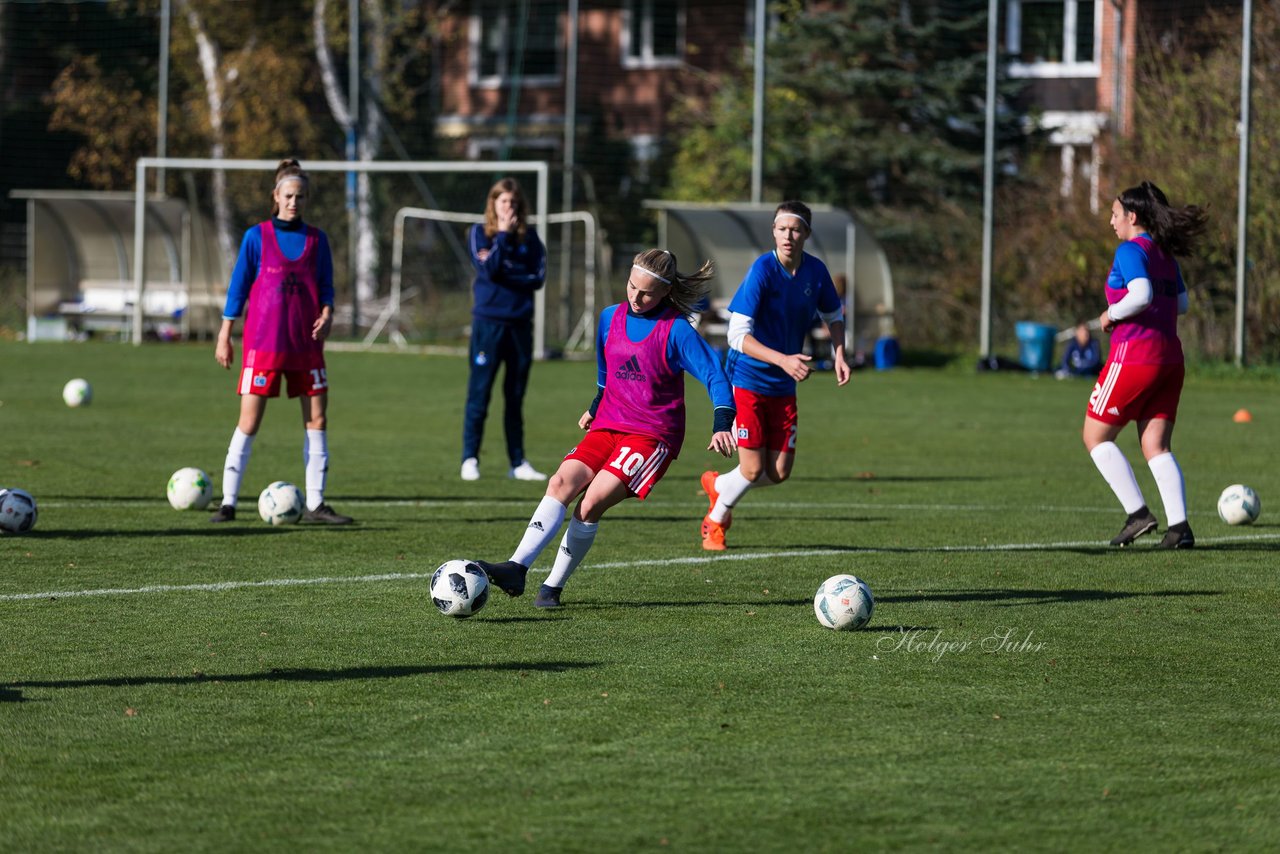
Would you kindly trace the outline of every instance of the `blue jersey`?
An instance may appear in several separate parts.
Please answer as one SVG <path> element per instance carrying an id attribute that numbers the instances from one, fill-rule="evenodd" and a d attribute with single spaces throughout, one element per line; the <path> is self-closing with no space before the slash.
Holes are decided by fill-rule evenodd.
<path id="1" fill-rule="evenodd" d="M 771 251 L 755 261 L 729 304 L 729 312 L 750 316 L 753 321 L 753 337 L 763 345 L 786 355 L 801 353 L 807 335 L 819 313 L 831 313 L 839 310 L 842 304 L 825 263 L 803 252 L 800 266 L 793 277 Z M 769 396 L 790 396 L 796 393 L 796 382 L 781 369 L 731 349 L 726 360 L 726 372 L 733 386 Z"/>
<path id="2" fill-rule="evenodd" d="M 242 314 L 252 286 L 258 275 L 263 253 L 260 227 L 256 225 L 245 231 L 237 260 L 230 279 L 223 315 L 225 319 L 236 319 Z M 332 257 L 326 234 L 318 229 L 314 229 L 318 240 L 316 251 L 316 270 L 319 304 L 333 306 L 334 296 Z M 306 244 L 307 228 L 301 219 L 286 222 L 274 216 L 271 221 L 274 229 L 277 243 L 287 259 L 296 260 L 302 255 Z"/>
<path id="3" fill-rule="evenodd" d="M 483 223 L 471 227 L 469 239 L 471 257 L 476 274 L 473 286 L 473 315 L 478 318 L 509 324 L 530 322 L 534 311 L 534 292 L 543 287 L 546 274 L 546 250 L 533 228 L 527 228 L 523 242 L 507 232 L 498 232 L 492 238 L 486 235 Z M 488 251 L 485 260 L 480 260 L 480 253 Z"/>
<path id="4" fill-rule="evenodd" d="M 735 408 L 733 393 L 722 369 L 717 354 L 689 323 L 679 318 L 672 325 L 667 347 L 667 360 L 673 372 L 685 371 L 695 377 L 706 387 L 714 408 L 733 412 Z M 598 386 L 603 389 L 606 385 L 608 372 L 605 361 L 605 344 L 615 311 L 621 309 L 628 312 L 626 319 L 626 332 L 629 340 L 637 342 L 645 339 L 661 319 L 665 309 L 654 310 L 646 316 L 634 315 L 623 303 L 603 309 L 600 316 L 596 345 L 598 372 Z"/>

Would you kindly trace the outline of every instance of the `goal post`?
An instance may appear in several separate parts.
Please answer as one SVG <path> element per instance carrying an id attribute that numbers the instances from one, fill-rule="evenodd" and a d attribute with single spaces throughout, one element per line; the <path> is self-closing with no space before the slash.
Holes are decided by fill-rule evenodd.
<path id="1" fill-rule="evenodd" d="M 273 173 L 279 164 L 279 160 L 157 157 L 142 157 L 136 161 L 133 260 L 132 264 L 134 301 L 130 333 L 125 339 L 141 346 L 144 327 L 144 298 L 147 284 L 145 266 L 140 260 L 146 258 L 146 211 L 148 170 L 159 169 L 218 171 L 259 171 Z M 549 208 L 549 165 L 547 161 L 375 161 L 311 160 L 304 163 L 307 172 L 362 173 L 435 173 L 439 174 L 500 173 L 532 174 L 535 178 L 534 199 L 536 213 L 530 219 L 536 225 L 543 221 Z M 534 341 L 535 355 L 545 353 L 545 294 L 540 290 L 535 294 Z"/>
<path id="2" fill-rule="evenodd" d="M 478 219 L 474 213 L 412 207 L 402 207 L 396 212 L 393 233 L 390 291 L 387 305 L 371 327 L 363 342 L 366 347 L 372 345 L 385 329 L 391 342 L 402 347 L 406 342 L 398 327 L 397 319 L 401 311 L 405 224 L 410 219 L 461 224 L 475 223 Z M 585 250 L 583 255 L 584 267 L 583 312 L 573 329 L 565 346 L 567 350 L 574 350 L 580 346 L 591 347 L 594 341 L 596 278 L 596 261 L 599 249 L 597 239 L 598 230 L 594 216 L 586 211 L 570 211 L 546 215 L 545 220 L 548 225 L 578 222 L 583 223 Z M 545 322 L 536 321 L 534 349 L 537 354 L 545 353 Z M 540 298 L 545 307 L 545 288 L 536 291 L 535 300 Z"/>

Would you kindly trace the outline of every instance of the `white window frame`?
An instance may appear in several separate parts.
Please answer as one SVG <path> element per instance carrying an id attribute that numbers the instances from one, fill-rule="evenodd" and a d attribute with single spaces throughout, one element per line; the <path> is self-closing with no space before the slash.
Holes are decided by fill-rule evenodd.
<path id="1" fill-rule="evenodd" d="M 487 160 L 486 155 L 498 155 L 504 146 L 505 138 L 498 136 L 473 136 L 467 139 L 466 148 L 466 156 L 468 160 Z M 521 136 L 519 140 L 520 149 L 527 150 L 546 151 L 548 160 L 558 157 L 561 150 L 563 141 L 559 138 L 553 137 L 545 137 Z"/>
<path id="2" fill-rule="evenodd" d="M 629 69 L 676 67 L 683 65 L 686 45 L 687 0 L 679 0 L 677 11 L 677 43 L 675 56 L 655 56 L 653 52 L 653 0 L 624 0 L 622 12 L 621 41 L 621 54 L 623 67 Z M 638 57 L 630 55 L 633 28 L 640 27 L 642 46 L 642 54 Z M 638 3 L 642 8 L 640 21 L 633 20 L 632 7 Z"/>
<path id="3" fill-rule="evenodd" d="M 508 70 L 504 67 L 495 75 L 481 75 L 481 56 L 483 48 L 484 24 L 478 11 L 479 3 L 472 2 L 469 17 L 468 37 L 469 53 L 468 82 L 471 86 L 479 88 L 500 88 L 509 84 L 511 79 Z M 547 87 L 560 85 L 562 72 L 563 32 L 557 11 L 556 41 L 555 48 L 557 72 L 549 75 L 525 75 L 521 77 L 521 85 L 531 87 Z M 504 28 L 504 42 L 510 42 L 510 10 L 520 0 L 511 0 L 499 22 L 489 22 L 489 26 L 500 26 Z M 506 58 L 510 53 L 509 49 L 503 51 L 500 63 L 505 65 Z"/>
<path id="4" fill-rule="evenodd" d="M 1061 0 L 1064 7 L 1063 62 L 1037 62 L 1031 63 L 1011 62 L 1008 69 L 1011 77 L 1026 78 L 1064 78 L 1097 77 L 1101 74 L 1100 52 L 1101 48 L 1101 30 L 1104 11 L 1102 0 Z M 1094 56 L 1087 58 L 1076 57 L 1076 27 L 1079 6 L 1083 3 L 1094 3 Z M 1022 7 L 1037 0 L 1007 0 L 1006 11 L 1006 47 L 1011 56 L 1021 52 Z"/>

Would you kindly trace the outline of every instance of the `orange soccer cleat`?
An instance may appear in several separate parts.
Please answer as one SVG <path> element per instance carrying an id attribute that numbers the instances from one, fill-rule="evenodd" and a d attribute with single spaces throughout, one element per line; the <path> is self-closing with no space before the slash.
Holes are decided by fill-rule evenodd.
<path id="1" fill-rule="evenodd" d="M 726 526 L 713 521 L 708 516 L 703 519 L 701 528 L 702 540 L 703 550 L 718 551 L 726 550 L 725 533 Z"/>
<path id="2" fill-rule="evenodd" d="M 700 479 L 700 485 L 709 500 L 708 515 L 713 511 L 718 500 L 719 495 L 715 487 L 716 479 L 720 476 L 718 472 L 708 470 L 703 472 Z M 732 510 L 726 514 L 724 521 L 720 523 L 724 531 L 728 531 L 732 523 Z M 706 526 L 704 522 L 703 531 L 705 537 Z"/>

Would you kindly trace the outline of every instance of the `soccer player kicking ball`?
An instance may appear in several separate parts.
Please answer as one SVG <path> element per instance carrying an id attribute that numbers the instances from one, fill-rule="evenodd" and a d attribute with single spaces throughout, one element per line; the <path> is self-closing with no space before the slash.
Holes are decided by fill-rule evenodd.
<path id="1" fill-rule="evenodd" d="M 509 595 L 518 596 L 524 592 L 527 570 L 558 534 L 571 502 L 578 499 L 547 580 L 540 588 L 534 605 L 544 608 L 559 608 L 564 585 L 592 547 L 602 515 L 628 497 L 644 500 L 681 450 L 685 430 L 684 373 L 691 373 L 706 386 L 714 407 L 713 430 L 708 448 L 729 457 L 734 450 L 732 390 L 713 350 L 686 319 L 705 293 L 714 268 L 709 261 L 691 275 L 678 273 L 674 256 L 666 250 L 649 249 L 634 257 L 626 288 L 627 301 L 602 310 L 597 334 L 598 394 L 578 423 L 587 436 L 563 458 L 511 559 L 501 563 L 478 562 L 493 583 Z"/>
<path id="2" fill-rule="evenodd" d="M 794 461 L 797 427 L 796 384 L 811 376 L 810 357 L 801 352 L 815 315 L 821 317 L 829 332 L 837 386 L 845 386 L 851 375 L 845 360 L 843 306 L 826 265 L 802 250 L 811 232 L 812 214 L 807 206 L 795 200 L 778 205 L 773 224 L 774 250 L 757 258 L 729 304 L 728 351 L 725 370 L 734 388 L 739 467 L 722 475 L 710 470 L 701 475 L 701 485 L 711 504 L 701 526 L 702 548 L 714 551 L 726 550 L 725 535 L 730 526 L 732 510 L 749 489 L 782 483 L 790 476 Z"/>

